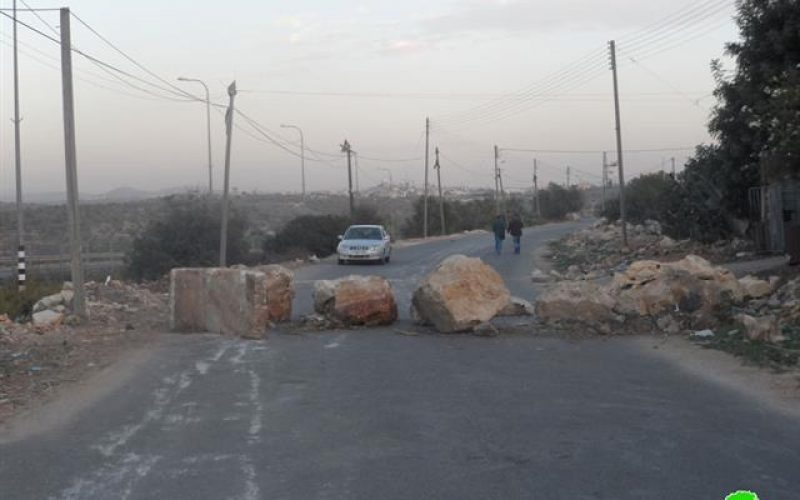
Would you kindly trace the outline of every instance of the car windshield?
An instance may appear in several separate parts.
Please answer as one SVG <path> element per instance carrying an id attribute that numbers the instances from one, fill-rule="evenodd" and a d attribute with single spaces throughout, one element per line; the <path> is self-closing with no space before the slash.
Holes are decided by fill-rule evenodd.
<path id="1" fill-rule="evenodd" d="M 369 227 L 351 227 L 346 232 L 343 239 L 348 240 L 382 240 L 382 235 L 379 228 Z"/>

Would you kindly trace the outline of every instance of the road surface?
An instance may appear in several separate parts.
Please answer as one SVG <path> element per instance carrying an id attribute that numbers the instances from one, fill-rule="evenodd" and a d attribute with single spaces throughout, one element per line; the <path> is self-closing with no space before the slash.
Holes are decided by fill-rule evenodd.
<path id="1" fill-rule="evenodd" d="M 767 500 L 800 498 L 800 423 L 796 417 L 778 413 L 738 392 L 690 374 L 631 338 L 571 340 L 543 336 L 531 331 L 489 338 L 427 334 L 411 336 L 389 329 L 272 335 L 266 342 L 248 342 L 208 335 L 186 336 L 165 335 L 159 347 L 132 367 L 94 384 L 105 384 L 95 397 L 84 395 L 62 416 L 58 407 L 42 409 L 47 430 L 0 441 L 0 496 L 4 499 L 417 499 L 722 499 L 734 489 L 751 489 Z M 388 266 L 339 266 L 326 262 L 299 270 L 298 313 L 308 312 L 310 281 L 350 273 L 381 273 L 394 281 L 405 316 L 412 284 L 442 258 L 454 252 L 482 256 L 505 276 L 515 294 L 530 298 L 535 291 L 526 280 L 531 265 L 529 256 L 493 256 L 490 236 L 480 235 L 399 249 Z M 524 242 L 527 251 L 575 227 L 567 223 L 528 230 Z"/>

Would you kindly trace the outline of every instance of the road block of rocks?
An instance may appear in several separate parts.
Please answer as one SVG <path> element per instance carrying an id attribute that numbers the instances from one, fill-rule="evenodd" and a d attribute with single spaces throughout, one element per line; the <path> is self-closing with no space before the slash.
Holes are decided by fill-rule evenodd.
<path id="1" fill-rule="evenodd" d="M 259 269 L 203 268 L 185 268 L 173 269 L 170 274 L 170 328 L 176 332 L 209 332 L 255 339 L 263 338 L 274 323 L 291 319 L 292 302 L 294 295 L 292 271 L 280 266 L 268 266 Z"/>
<path id="2" fill-rule="evenodd" d="M 315 312 L 332 326 L 340 327 L 361 326 L 374 326 L 389 325 L 396 321 L 398 314 L 394 293 L 389 281 L 382 277 L 376 276 L 359 276 L 353 275 L 335 280 L 322 280 L 315 283 L 313 294 Z"/>
<path id="3" fill-rule="evenodd" d="M 727 269 L 713 265 L 701 257 L 690 255 L 676 262 L 662 262 L 647 260 L 633 262 L 625 271 L 615 274 L 612 282 L 604 287 L 591 282 L 560 282 L 546 289 L 536 301 L 537 317 L 547 322 L 579 322 L 605 333 L 626 332 L 626 327 L 632 325 L 632 333 L 639 330 L 643 323 L 637 320 L 654 320 L 653 324 L 666 331 L 686 329 L 709 328 L 719 321 L 720 316 L 730 311 L 732 304 L 743 304 L 747 298 L 763 297 L 771 293 L 777 285 L 777 280 L 764 281 L 749 276 L 739 280 Z"/>

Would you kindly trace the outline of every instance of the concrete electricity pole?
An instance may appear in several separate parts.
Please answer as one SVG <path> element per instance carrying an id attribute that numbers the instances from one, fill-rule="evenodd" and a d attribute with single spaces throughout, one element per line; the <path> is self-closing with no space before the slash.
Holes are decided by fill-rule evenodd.
<path id="1" fill-rule="evenodd" d="M 426 138 L 425 143 L 425 171 L 424 186 L 423 231 L 424 238 L 428 238 L 428 207 L 429 195 L 428 197 L 429 189 L 429 150 L 430 128 L 430 120 L 426 116 L 425 129 L 425 134 Z"/>
<path id="2" fill-rule="evenodd" d="M 200 83 L 204 87 L 206 96 L 205 103 L 206 101 L 207 121 L 207 143 L 208 165 L 209 194 L 213 193 L 213 176 L 212 157 L 211 134 L 210 92 L 208 86 L 201 80 L 192 78 L 178 77 L 179 81 Z"/>
<path id="3" fill-rule="evenodd" d="M 570 177 L 571 173 L 570 166 L 567 166 L 566 169 L 566 185 L 567 189 L 569 189 L 571 181 Z"/>
<path id="4" fill-rule="evenodd" d="M 26 276 L 26 259 L 24 241 L 24 221 L 22 187 L 21 148 L 20 130 L 19 97 L 18 47 L 17 46 L 17 2 L 14 0 L 13 5 L 13 62 L 14 84 L 14 106 L 15 156 L 16 194 L 17 229 L 18 251 L 18 262 L 17 266 L 18 284 L 18 291 L 22 292 L 25 288 Z"/>
<path id="5" fill-rule="evenodd" d="M 350 216 L 352 220 L 354 213 L 354 202 L 353 189 L 352 166 L 352 151 L 351 146 L 347 140 L 345 139 L 344 143 L 341 146 L 341 151 L 347 153 L 348 177 L 349 204 Z"/>
<path id="6" fill-rule="evenodd" d="M 235 112 L 234 101 L 237 93 L 236 84 L 234 80 L 228 88 L 229 104 L 225 117 L 226 125 L 226 134 L 227 138 L 226 143 L 224 181 L 222 203 L 222 216 L 220 242 L 220 267 L 227 267 L 227 235 L 228 217 L 230 164 L 233 126 L 233 121 Z"/>
<path id="7" fill-rule="evenodd" d="M 71 17 L 69 8 L 60 8 L 60 14 L 62 89 L 64 125 L 67 199 L 67 206 L 70 240 L 71 268 L 71 277 L 74 292 L 73 305 L 73 313 L 81 318 L 86 318 L 86 307 L 81 256 L 81 240 L 76 145 L 72 64 L 70 21 Z"/>
<path id="8" fill-rule="evenodd" d="M 606 206 L 606 199 L 607 177 L 607 152 L 603 150 L 602 171 L 602 202 L 601 206 L 603 212 L 605 212 Z"/>
<path id="9" fill-rule="evenodd" d="M 442 191 L 441 178 L 439 156 L 439 149 L 440 148 L 436 147 L 435 152 L 435 162 L 434 167 L 437 172 L 437 177 L 439 197 L 440 220 L 441 230 L 441 234 L 444 235 L 446 234 L 445 218 L 444 203 Z"/>
<path id="10" fill-rule="evenodd" d="M 616 58 L 615 41 L 611 40 L 609 44 L 611 63 L 611 68 L 613 75 L 616 131 L 617 155 L 617 165 L 619 176 L 619 194 L 620 218 L 622 225 L 623 248 L 627 248 L 628 244 L 627 233 L 627 224 L 625 200 L 625 187 L 623 163 L 623 158 L 620 111 L 618 82 Z"/>
<path id="11" fill-rule="evenodd" d="M 500 210 L 500 186 L 499 182 L 500 176 L 500 172 L 498 163 L 499 161 L 499 149 L 497 145 L 494 145 L 494 170 L 495 192 L 495 207 L 496 215 L 501 213 Z"/>
<path id="12" fill-rule="evenodd" d="M 304 145 L 304 135 L 302 130 L 299 126 L 287 124 L 282 124 L 281 127 L 294 129 L 298 131 L 300 136 L 301 167 L 301 177 L 302 197 L 304 201 L 306 197 L 306 191 L 305 168 L 305 159 L 304 154 L 305 150 Z"/>
<path id="13" fill-rule="evenodd" d="M 533 159 L 534 171 L 533 176 L 534 198 L 534 208 L 537 218 L 541 218 L 540 204 L 539 200 L 538 185 L 538 168 L 537 159 Z"/>

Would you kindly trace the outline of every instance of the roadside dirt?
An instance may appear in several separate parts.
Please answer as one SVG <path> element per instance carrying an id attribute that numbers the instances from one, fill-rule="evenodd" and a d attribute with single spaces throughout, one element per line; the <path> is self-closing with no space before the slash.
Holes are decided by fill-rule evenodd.
<path id="1" fill-rule="evenodd" d="M 725 352 L 704 348 L 685 338 L 676 336 L 663 337 L 641 336 L 630 339 L 639 344 L 642 349 L 668 360 L 689 373 L 738 392 L 786 415 L 800 418 L 800 370 L 794 370 L 778 373 L 744 363 L 741 359 L 733 357 Z"/>
<path id="2" fill-rule="evenodd" d="M 161 332 L 166 331 L 168 317 L 167 300 L 164 284 L 132 285 L 111 281 L 105 284 L 87 283 L 87 303 L 90 320 L 86 324 L 74 327 L 62 324 L 43 328 L 5 322 L 0 327 L 0 427 L 13 416 L 51 399 L 63 386 L 79 383 L 91 376 L 126 358 L 135 350 L 145 348 L 157 341 Z"/>

